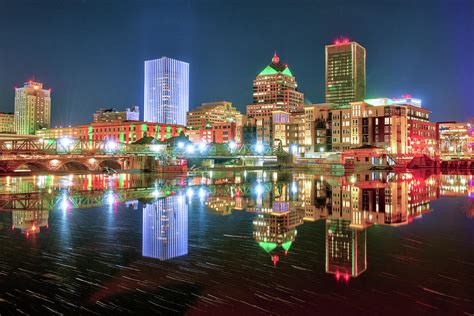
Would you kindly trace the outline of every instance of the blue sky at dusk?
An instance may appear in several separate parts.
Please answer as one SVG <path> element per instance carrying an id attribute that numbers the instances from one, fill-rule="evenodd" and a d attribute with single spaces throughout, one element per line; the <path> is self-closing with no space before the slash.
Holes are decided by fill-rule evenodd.
<path id="1" fill-rule="evenodd" d="M 316 103 L 324 101 L 324 46 L 340 36 L 346 36 L 364 46 L 367 51 L 367 97 L 393 97 L 408 93 L 423 100 L 425 106 L 433 111 L 432 120 L 463 120 L 474 115 L 474 1 L 410 1 L 384 0 L 344 1 L 243 1 L 213 1 L 43 0 L 0 0 L 0 111 L 14 111 L 14 87 L 34 78 L 52 89 L 52 126 L 90 122 L 94 111 L 100 107 L 122 108 L 137 104 L 143 110 L 143 64 L 145 60 L 166 56 L 190 62 L 190 109 L 205 101 L 231 100 L 242 112 L 251 100 L 253 78 L 270 62 L 274 51 L 288 64 L 307 100 Z"/>

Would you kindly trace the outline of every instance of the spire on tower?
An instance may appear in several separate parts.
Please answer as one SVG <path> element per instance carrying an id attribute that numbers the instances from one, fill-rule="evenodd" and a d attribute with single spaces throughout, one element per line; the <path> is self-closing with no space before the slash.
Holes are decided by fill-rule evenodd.
<path id="1" fill-rule="evenodd" d="M 279 63 L 279 59 L 280 60 L 278 56 L 277 55 L 276 51 L 275 50 L 274 55 L 272 59 L 272 62 L 276 64 Z"/>

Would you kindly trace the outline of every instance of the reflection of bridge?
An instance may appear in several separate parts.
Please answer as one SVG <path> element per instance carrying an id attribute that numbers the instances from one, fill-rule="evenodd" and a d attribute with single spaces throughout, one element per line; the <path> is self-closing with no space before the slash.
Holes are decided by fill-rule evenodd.
<path id="1" fill-rule="evenodd" d="M 51 210 L 57 208 L 61 208 L 65 209 L 72 208 L 83 208 L 94 207 L 143 198 L 151 198 L 156 196 L 152 193 L 156 190 L 153 188 L 139 188 L 135 189 L 114 190 L 76 191 L 59 190 L 51 193 L 46 192 L 7 194 L 0 194 L 0 210 Z"/>
<path id="2" fill-rule="evenodd" d="M 57 208 L 87 208 L 139 199 L 165 197 L 188 188 L 198 187 L 203 189 L 203 193 L 213 196 L 250 196 L 255 188 L 257 184 L 245 183 L 240 184 L 217 184 L 190 186 L 186 187 L 174 184 L 152 187 L 120 189 L 88 190 L 75 190 L 57 189 L 51 192 L 42 191 L 31 193 L 0 194 L 0 210 L 51 210 Z M 285 182 L 266 182 L 258 184 L 260 190 L 267 192 L 271 190 L 279 191 L 285 184 Z"/>
<path id="3" fill-rule="evenodd" d="M 114 169 L 143 169 L 145 162 L 144 156 L 151 157 L 153 161 L 158 160 L 165 165 L 179 157 L 187 159 L 220 159 L 229 160 L 236 159 L 259 160 L 269 160 L 276 161 L 277 157 L 289 156 L 280 148 L 273 148 L 261 145 L 257 147 L 246 145 L 239 146 L 226 144 L 197 144 L 178 142 L 176 146 L 171 146 L 171 143 L 129 144 L 117 143 L 110 140 L 104 140 L 98 141 L 67 138 L 57 139 L 29 139 L 0 139 L 0 172 L 12 172 L 23 166 L 33 171 L 48 171 L 101 170 L 107 167 Z"/>

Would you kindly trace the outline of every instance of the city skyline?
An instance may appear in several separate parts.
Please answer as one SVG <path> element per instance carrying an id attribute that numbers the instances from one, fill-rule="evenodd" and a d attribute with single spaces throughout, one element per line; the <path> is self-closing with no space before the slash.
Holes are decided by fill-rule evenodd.
<path id="1" fill-rule="evenodd" d="M 384 3 L 369 9 L 369 2 L 362 3 L 355 13 L 351 13 L 352 4 L 346 4 L 345 10 L 335 14 L 341 22 L 332 29 L 320 26 L 317 18 L 308 20 L 286 30 L 273 24 L 274 33 L 263 23 L 251 19 L 265 10 L 276 11 L 284 7 L 284 2 L 274 1 L 271 6 L 264 1 L 256 7 L 244 2 L 238 9 L 241 22 L 252 21 L 256 36 L 225 23 L 223 18 L 229 16 L 228 5 L 219 4 L 209 11 L 209 6 L 199 2 L 171 4 L 164 2 L 156 4 L 145 2 L 130 13 L 126 12 L 128 1 L 121 1 L 98 28 L 99 35 L 86 38 L 86 33 L 98 18 L 97 13 L 91 14 L 91 10 L 102 10 L 105 6 L 86 2 L 74 1 L 56 10 L 64 10 L 72 22 L 78 22 L 81 27 L 77 28 L 68 21 L 62 21 L 56 17 L 49 22 L 36 23 L 32 13 L 35 9 L 48 14 L 47 10 L 55 7 L 58 1 L 46 1 L 46 5 L 39 9 L 33 2 L 25 10 L 24 18 L 13 21 L 6 16 L 0 20 L 9 24 L 9 33 L 0 34 L 3 43 L 22 30 L 37 24 L 43 27 L 50 37 L 39 46 L 43 49 L 35 54 L 35 58 L 28 58 L 21 48 L 22 44 L 16 42 L 1 52 L 0 99 L 0 112 L 13 112 L 13 87 L 33 77 L 53 88 L 54 98 L 52 114 L 52 126 L 84 123 L 97 108 L 122 104 L 143 104 L 143 62 L 158 56 L 168 56 L 190 63 L 190 110 L 205 102 L 229 100 L 241 111 L 252 101 L 251 85 L 261 66 L 268 63 L 268 55 L 276 51 L 291 68 L 308 103 L 324 102 L 324 47 L 340 36 L 347 36 L 367 49 L 367 98 L 394 97 L 407 93 L 420 98 L 432 113 L 433 120 L 461 120 L 473 115 L 470 100 L 474 97 L 469 85 L 474 65 L 467 52 L 472 44 L 472 21 L 468 19 L 471 3 L 458 1 L 452 6 L 428 2 L 405 2 L 412 10 L 407 10 Z M 416 23 L 396 29 L 384 25 L 375 30 L 369 22 L 353 25 L 354 15 L 371 16 L 375 13 L 389 13 L 393 19 L 414 17 L 424 12 L 424 24 Z M 338 6 L 304 1 L 289 7 L 289 13 L 319 14 Z M 183 13 L 184 22 L 179 26 L 165 17 L 152 20 L 151 13 L 164 12 L 160 8 Z M 16 13 L 20 8 L 22 0 L 4 4 L 5 12 Z M 115 41 L 123 35 L 131 36 L 138 49 Z M 216 50 L 212 46 L 236 42 L 246 44 Z M 436 31 L 435 17 L 444 16 L 442 21 L 444 33 Z M 276 40 L 294 35 L 302 44 L 289 45 L 287 40 Z M 117 15 L 125 19 L 125 23 L 131 30 L 115 26 Z M 58 51 L 67 55 L 74 48 L 74 53 L 67 60 L 51 50 L 59 45 Z M 99 36 L 105 37 L 104 49 L 94 48 Z M 149 39 L 165 40 L 168 46 L 150 43 Z M 65 31 L 76 35 L 77 41 L 71 44 Z M 161 32 L 150 32 L 148 27 L 164 26 Z M 205 18 L 213 13 L 220 17 L 210 22 Z M 59 22 L 64 22 L 66 31 L 56 29 Z M 269 39 L 257 44 L 262 35 L 267 35 Z M 415 45 L 426 47 L 419 50 L 408 49 Z M 197 29 L 213 36 L 202 37 Z M 425 32 L 430 25 L 434 27 L 432 32 Z M 50 61 L 59 61 L 60 67 Z M 92 45 L 80 45 L 84 41 Z M 247 52 L 250 45 L 253 52 Z M 19 59 L 26 61 L 19 65 Z"/>

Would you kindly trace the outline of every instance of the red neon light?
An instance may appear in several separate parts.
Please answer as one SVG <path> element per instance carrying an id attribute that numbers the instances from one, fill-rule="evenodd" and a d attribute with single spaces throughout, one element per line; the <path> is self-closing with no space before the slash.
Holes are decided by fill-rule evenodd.
<path id="1" fill-rule="evenodd" d="M 274 265 L 274 267 L 276 267 L 278 260 L 279 262 L 279 257 L 277 255 L 273 255 L 275 256 L 272 256 L 272 260 Z"/>
<path id="2" fill-rule="evenodd" d="M 334 42 L 335 45 L 348 44 L 350 42 L 349 38 L 345 37 L 339 37 L 341 38 L 337 38 Z"/>
<path id="3" fill-rule="evenodd" d="M 273 58 L 272 57 L 272 62 L 276 64 L 279 63 L 279 59 L 280 61 L 279 57 L 278 57 L 276 52 L 275 51 Z"/>

